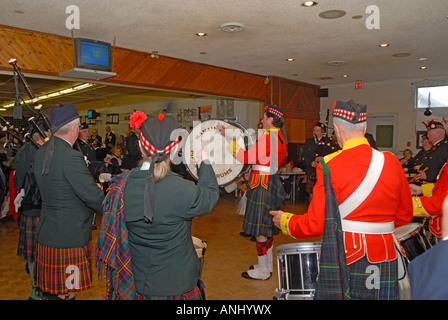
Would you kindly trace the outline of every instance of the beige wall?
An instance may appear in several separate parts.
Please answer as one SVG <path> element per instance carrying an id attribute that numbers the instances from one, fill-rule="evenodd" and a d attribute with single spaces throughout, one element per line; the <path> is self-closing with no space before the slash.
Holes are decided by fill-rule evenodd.
<path id="1" fill-rule="evenodd" d="M 394 127 L 396 134 L 396 148 L 393 152 L 398 155 L 401 155 L 404 149 L 409 148 L 415 152 L 417 151 L 416 146 L 416 125 L 417 113 L 414 109 L 413 102 L 413 81 L 405 80 L 392 81 L 373 83 L 364 83 L 364 89 L 354 89 L 354 82 L 350 84 L 337 86 L 328 86 L 329 94 L 328 98 L 321 98 L 321 120 L 325 120 L 326 110 L 332 107 L 334 101 L 339 100 L 347 101 L 351 99 L 361 104 L 367 104 L 368 116 L 392 114 L 390 115 L 396 115 L 396 128 Z M 410 147 L 406 145 L 410 141 Z"/>

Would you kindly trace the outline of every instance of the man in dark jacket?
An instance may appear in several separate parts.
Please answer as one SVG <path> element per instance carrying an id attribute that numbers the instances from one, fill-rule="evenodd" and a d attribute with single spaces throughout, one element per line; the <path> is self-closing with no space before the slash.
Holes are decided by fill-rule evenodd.
<path id="1" fill-rule="evenodd" d="M 313 137 L 307 139 L 304 145 L 302 153 L 302 160 L 305 164 L 305 170 L 307 182 L 306 187 L 307 195 L 308 193 L 311 199 L 312 196 L 312 191 L 316 181 L 316 169 L 317 165 L 322 158 L 326 155 L 336 151 L 336 147 L 332 139 L 325 136 L 326 128 L 325 123 L 317 122 L 313 129 Z"/>
<path id="2" fill-rule="evenodd" d="M 429 151 L 424 158 L 422 166 L 420 168 L 420 172 L 416 177 L 418 182 L 424 181 L 428 183 L 432 183 L 436 181 L 438 176 L 441 169 L 445 163 L 448 157 L 448 140 L 446 136 L 446 132 L 444 126 L 441 122 L 430 121 L 426 127 L 428 140 L 433 144 Z"/>
<path id="3" fill-rule="evenodd" d="M 84 290 L 91 287 L 91 229 L 93 210 L 102 214 L 103 192 L 94 181 L 80 152 L 73 149 L 73 144 L 78 137 L 79 129 L 79 113 L 73 104 L 61 105 L 51 108 L 50 113 L 50 121 L 53 128 L 53 135 L 36 153 L 34 158 L 35 166 L 35 175 L 42 197 L 42 208 L 36 234 L 36 260 L 35 265 L 36 283 L 43 291 L 49 294 L 49 299 L 74 298 L 76 291 Z"/>

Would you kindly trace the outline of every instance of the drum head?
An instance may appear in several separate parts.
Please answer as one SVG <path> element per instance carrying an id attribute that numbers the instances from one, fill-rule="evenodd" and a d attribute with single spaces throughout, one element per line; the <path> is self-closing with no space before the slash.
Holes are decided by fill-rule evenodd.
<path id="1" fill-rule="evenodd" d="M 395 229 L 395 233 L 399 241 L 409 238 L 413 233 L 416 230 L 420 228 L 420 224 L 413 222 L 399 227 Z"/>
<path id="2" fill-rule="evenodd" d="M 239 146 L 246 149 L 248 146 L 246 137 L 250 138 L 245 128 L 241 124 L 227 122 L 220 120 L 206 120 L 195 126 L 187 138 L 183 147 L 183 160 L 186 167 L 190 174 L 197 180 L 198 178 L 198 168 L 199 164 L 196 161 L 196 156 L 200 151 L 201 146 L 207 153 L 211 164 L 213 168 L 219 185 L 223 186 L 228 184 L 235 180 L 248 166 L 236 160 L 230 152 L 226 148 L 228 144 L 226 140 L 217 129 L 218 123 L 226 128 L 226 136 L 235 138 Z"/>

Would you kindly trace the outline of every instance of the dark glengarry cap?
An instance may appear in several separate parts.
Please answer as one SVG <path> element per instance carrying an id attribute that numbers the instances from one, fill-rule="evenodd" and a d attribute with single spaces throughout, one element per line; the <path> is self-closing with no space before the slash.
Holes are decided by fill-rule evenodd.
<path id="1" fill-rule="evenodd" d="M 55 106 L 50 109 L 49 116 L 50 123 L 54 132 L 56 131 L 66 124 L 74 120 L 79 117 L 79 113 L 74 104 L 69 104 L 65 105 L 61 103 L 61 104 Z"/>
<path id="2" fill-rule="evenodd" d="M 179 140 L 179 136 L 172 133 L 177 129 L 177 119 L 171 115 L 160 114 L 157 118 L 150 115 L 147 120 L 143 122 L 141 129 L 141 134 L 140 138 L 143 145 L 151 156 L 157 156 L 156 162 L 162 161 L 171 151 L 178 142 Z"/>
<path id="3" fill-rule="evenodd" d="M 337 117 L 354 124 L 364 122 L 367 120 L 367 105 L 362 105 L 358 104 L 352 100 L 347 102 L 341 101 L 336 101 L 333 106 L 333 117 Z"/>
<path id="4" fill-rule="evenodd" d="M 440 122 L 433 120 L 431 120 L 426 126 L 426 130 L 428 131 L 438 128 L 445 129 L 443 124 Z"/>
<path id="5" fill-rule="evenodd" d="M 326 125 L 325 124 L 321 122 L 317 122 L 315 126 L 322 128 L 325 132 L 326 129 Z"/>
<path id="6" fill-rule="evenodd" d="M 84 122 L 80 124 L 80 130 L 87 129 L 89 128 L 88 124 L 85 122 Z"/>
<path id="7" fill-rule="evenodd" d="M 275 115 L 279 117 L 283 117 L 283 112 L 281 108 L 279 106 L 271 104 L 269 104 L 264 107 L 264 111 Z"/>
<path id="8" fill-rule="evenodd" d="M 49 115 L 49 119 L 52 133 L 49 140 L 46 152 L 44 157 L 42 169 L 41 174 L 44 175 L 48 174 L 51 162 L 53 157 L 54 151 L 54 136 L 53 134 L 63 126 L 76 119 L 79 118 L 79 114 L 74 104 L 69 104 L 65 105 L 61 103 L 61 104 L 54 106 L 50 109 Z"/>

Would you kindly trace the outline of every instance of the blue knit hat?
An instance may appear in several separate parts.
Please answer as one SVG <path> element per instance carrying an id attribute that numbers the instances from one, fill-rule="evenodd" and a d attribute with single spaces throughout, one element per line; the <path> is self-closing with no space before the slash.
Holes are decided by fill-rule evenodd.
<path id="1" fill-rule="evenodd" d="M 49 140 L 47 142 L 48 144 L 45 156 L 44 157 L 43 165 L 41 174 L 44 175 L 48 174 L 51 162 L 53 157 L 54 151 L 54 133 L 62 127 L 75 119 L 79 118 L 79 114 L 74 104 L 70 104 L 64 105 L 62 103 L 51 108 L 49 113 L 49 117 L 51 128 L 52 133 Z"/>

